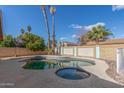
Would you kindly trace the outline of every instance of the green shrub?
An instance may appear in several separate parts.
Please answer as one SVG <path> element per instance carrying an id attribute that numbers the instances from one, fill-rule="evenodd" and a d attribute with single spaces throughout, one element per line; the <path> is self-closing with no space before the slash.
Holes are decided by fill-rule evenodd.
<path id="1" fill-rule="evenodd" d="M 3 47 L 15 47 L 16 46 L 14 40 L 14 38 L 10 35 L 6 35 L 5 37 L 4 35 L 4 40 L 0 42 L 0 46 Z"/>
<path id="2" fill-rule="evenodd" d="M 34 51 L 43 50 L 45 50 L 45 46 L 44 39 L 41 37 L 40 37 L 37 35 L 30 33 L 24 33 L 24 34 L 20 36 L 23 42 L 23 45 L 27 48 Z"/>

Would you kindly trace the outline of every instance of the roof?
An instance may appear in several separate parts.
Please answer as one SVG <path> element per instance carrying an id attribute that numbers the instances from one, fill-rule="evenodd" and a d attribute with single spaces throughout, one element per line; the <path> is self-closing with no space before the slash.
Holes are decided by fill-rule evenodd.
<path id="1" fill-rule="evenodd" d="M 72 42 L 62 42 L 67 45 L 65 46 L 78 46 L 79 44 Z"/>
<path id="2" fill-rule="evenodd" d="M 99 42 L 99 44 L 103 45 L 106 44 L 104 45 L 108 44 L 106 45 L 111 44 L 124 44 L 124 38 L 119 38 L 121 39 L 107 39 L 109 40 Z M 88 42 L 87 45 L 95 45 L 97 43 L 95 42 Z"/>

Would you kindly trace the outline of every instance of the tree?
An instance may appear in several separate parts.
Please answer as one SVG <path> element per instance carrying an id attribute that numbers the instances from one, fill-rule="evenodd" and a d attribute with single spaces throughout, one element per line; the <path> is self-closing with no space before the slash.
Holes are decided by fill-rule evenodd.
<path id="1" fill-rule="evenodd" d="M 49 51 L 50 49 L 50 35 L 49 26 L 48 19 L 46 11 L 46 9 L 45 5 L 42 5 L 41 7 L 43 14 L 45 22 L 46 27 L 46 31 L 48 35 L 48 47 L 47 45 Z"/>
<path id="2" fill-rule="evenodd" d="M 22 37 L 23 42 L 24 40 L 24 46 L 29 49 L 34 51 L 43 50 L 45 49 L 45 45 L 44 40 L 42 37 L 40 37 L 37 35 L 30 33 L 25 33 Z"/>
<path id="3" fill-rule="evenodd" d="M 56 46 L 55 33 L 55 18 L 56 8 L 52 6 L 50 8 L 50 12 L 52 15 L 52 48 L 53 52 Z"/>
<path id="4" fill-rule="evenodd" d="M 16 46 L 14 42 L 14 38 L 10 35 L 6 35 L 5 37 L 4 35 L 4 38 L 2 42 L 1 41 L 1 46 L 4 47 L 15 47 Z"/>
<path id="5" fill-rule="evenodd" d="M 30 33 L 32 29 L 30 25 L 27 26 L 27 31 Z"/>
<path id="6" fill-rule="evenodd" d="M 105 28 L 104 26 L 99 25 L 94 27 L 90 30 L 92 31 L 87 32 L 86 35 L 87 39 L 90 41 L 96 41 L 94 42 L 99 43 L 100 40 L 104 40 L 109 38 L 105 38 L 111 35 L 113 35 L 111 31 Z"/>
<path id="7" fill-rule="evenodd" d="M 84 44 L 86 44 L 87 40 L 88 42 L 86 35 L 81 35 L 78 39 L 77 37 L 78 41 L 79 44 L 79 41 L 81 45 Z"/>
<path id="8" fill-rule="evenodd" d="M 34 51 L 42 50 L 46 50 L 45 49 L 44 41 L 40 40 L 41 41 L 35 41 L 34 43 L 30 42 L 26 45 L 26 49 L 27 48 Z"/>
<path id="9" fill-rule="evenodd" d="M 22 47 L 27 48 L 34 51 L 40 50 L 44 50 L 46 46 L 45 47 L 44 39 L 41 37 L 32 33 L 30 33 L 31 31 L 31 26 L 27 26 L 27 31 L 29 32 L 25 32 L 24 31 L 24 29 L 20 29 L 22 30 L 20 31 L 25 33 L 23 33 L 16 37 L 14 40 L 17 47 Z"/>
<path id="10" fill-rule="evenodd" d="M 17 36 L 15 39 L 14 39 L 16 47 L 18 47 L 25 48 L 25 44 L 23 39 L 22 38 L 22 37 L 25 33 L 22 35 Z"/>
<path id="11" fill-rule="evenodd" d="M 25 32 L 25 31 L 22 27 L 21 29 L 21 33 L 24 34 Z"/>

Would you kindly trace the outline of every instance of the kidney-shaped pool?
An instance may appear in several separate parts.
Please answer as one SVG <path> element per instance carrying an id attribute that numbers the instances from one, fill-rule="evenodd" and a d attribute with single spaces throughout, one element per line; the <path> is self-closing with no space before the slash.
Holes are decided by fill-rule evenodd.
<path id="1" fill-rule="evenodd" d="M 39 57 L 36 57 L 26 60 L 26 62 L 23 66 L 24 69 L 51 69 L 56 68 L 71 67 L 86 66 L 94 65 L 95 63 L 93 61 L 80 59 L 70 58 L 66 58 L 68 57 L 64 58 L 64 57 L 59 59 L 60 58 L 50 58 L 52 59 L 48 58 L 39 58 L 41 57 L 37 58 Z"/>

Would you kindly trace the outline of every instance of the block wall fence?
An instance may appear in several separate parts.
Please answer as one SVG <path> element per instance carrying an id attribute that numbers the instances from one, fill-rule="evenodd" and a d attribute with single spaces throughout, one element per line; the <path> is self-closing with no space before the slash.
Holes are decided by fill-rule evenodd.
<path id="1" fill-rule="evenodd" d="M 35 55 L 46 55 L 47 53 L 47 51 L 32 51 L 25 48 L 12 48 L 0 47 L 0 58 L 5 57 L 12 57 L 16 55 L 17 56 L 22 56 Z"/>
<path id="2" fill-rule="evenodd" d="M 88 46 L 76 46 L 62 47 L 61 50 L 61 55 L 74 56 L 78 56 L 82 57 L 80 56 L 87 57 L 97 58 L 97 54 L 98 50 L 97 52 L 96 47 L 100 46 L 99 47 L 99 58 L 102 59 L 114 61 L 118 60 L 117 59 L 117 49 L 120 48 L 124 48 L 124 44 L 113 44 L 109 45 L 99 45 L 95 46 L 97 45 L 94 45 L 90 46 L 92 45 Z"/>

